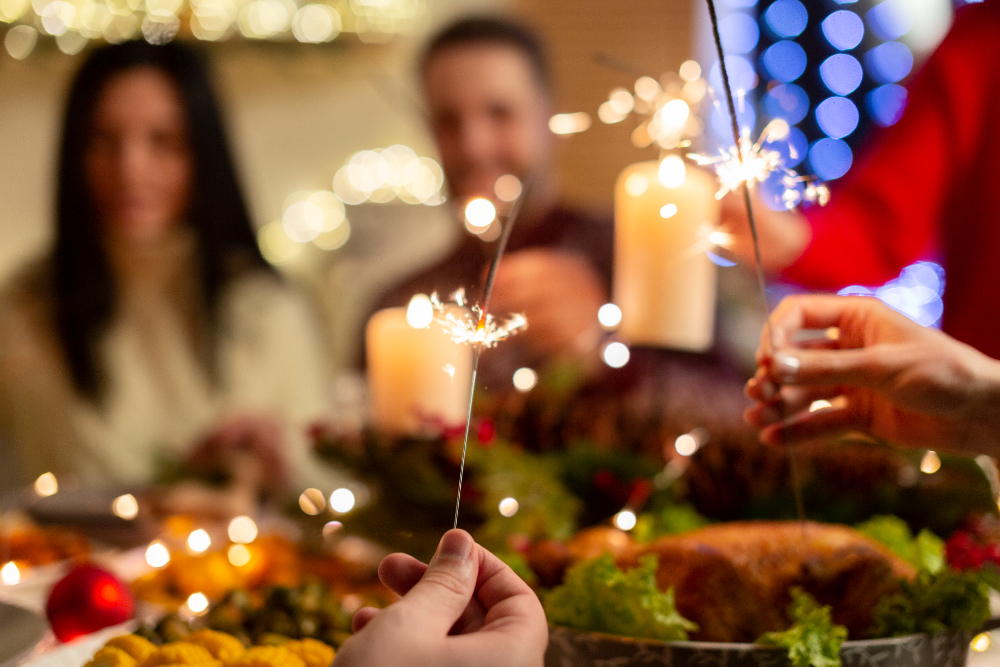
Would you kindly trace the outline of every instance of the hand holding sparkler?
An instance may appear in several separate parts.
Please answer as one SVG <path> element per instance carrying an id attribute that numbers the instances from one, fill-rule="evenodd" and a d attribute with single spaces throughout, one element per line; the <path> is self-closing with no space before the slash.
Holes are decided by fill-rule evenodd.
<path id="1" fill-rule="evenodd" d="M 761 430 L 761 441 L 773 445 L 793 444 L 850 430 L 861 430 L 899 444 L 950 448 L 973 453 L 999 453 L 1000 431 L 995 417 L 1000 407 L 1000 363 L 934 329 L 922 327 L 873 298 L 811 295 L 786 298 L 772 313 L 771 323 L 776 351 L 772 354 L 771 341 L 762 334 L 757 375 L 747 384 L 746 394 L 758 402 L 745 413 L 748 421 Z M 825 330 L 830 334 L 810 343 L 794 342 L 802 330 Z"/>
<path id="2" fill-rule="evenodd" d="M 446 533 L 428 566 L 405 554 L 392 554 L 381 563 L 379 575 L 384 584 L 404 598 L 386 609 L 362 608 L 353 618 L 354 635 L 338 652 L 334 665 L 338 667 L 406 667 L 412 665 L 467 665 L 471 667 L 533 667 L 541 664 L 547 641 L 547 626 L 543 609 L 535 593 L 507 565 L 477 543 L 464 531 L 454 530 Z"/>

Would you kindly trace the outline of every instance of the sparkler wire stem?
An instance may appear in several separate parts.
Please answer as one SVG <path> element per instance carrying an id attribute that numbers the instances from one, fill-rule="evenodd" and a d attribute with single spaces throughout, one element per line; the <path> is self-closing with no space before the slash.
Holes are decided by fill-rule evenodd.
<path id="1" fill-rule="evenodd" d="M 488 271 L 480 304 L 481 312 L 479 324 L 481 326 L 485 323 L 488 310 L 489 300 L 492 292 L 497 270 L 507 245 L 512 230 L 521 210 L 523 202 L 527 195 L 533 180 L 529 177 L 524 180 L 521 194 L 513 203 L 504 225 Z M 457 529 L 467 449 L 471 426 L 472 413 L 478 365 L 483 345 L 478 343 L 475 346 L 466 426 L 464 436 L 457 495 L 456 500 L 453 528 Z"/>
<path id="2" fill-rule="evenodd" d="M 764 326 L 771 353 L 775 350 L 773 331 L 770 321 L 770 314 L 766 298 L 766 283 L 762 263 L 758 233 L 750 195 L 749 184 L 744 180 L 743 187 L 743 197 L 748 217 L 754 252 L 757 280 L 759 285 L 760 301 L 764 319 Z M 742 144 L 733 95 L 726 66 L 714 0 L 706 0 L 708 7 L 713 36 L 718 57 L 723 86 L 731 122 L 731 126 L 737 154 L 741 163 L 743 162 Z M 801 488 L 801 481 L 795 448 L 787 447 L 790 473 L 798 518 L 805 532 L 805 514 Z M 779 410 L 784 411 L 779 400 Z"/>

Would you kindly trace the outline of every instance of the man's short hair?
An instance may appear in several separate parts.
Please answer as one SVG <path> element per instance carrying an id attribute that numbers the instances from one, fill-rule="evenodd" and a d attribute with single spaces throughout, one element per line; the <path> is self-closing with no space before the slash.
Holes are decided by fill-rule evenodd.
<path id="1" fill-rule="evenodd" d="M 538 35 L 526 26 L 513 20 L 497 17 L 478 16 L 462 19 L 446 27 L 429 42 L 423 53 L 420 63 L 422 72 L 425 71 L 431 59 L 439 53 L 451 47 L 486 44 L 510 47 L 524 55 L 527 59 L 538 82 L 544 91 L 551 92 L 551 76 L 546 52 Z"/>

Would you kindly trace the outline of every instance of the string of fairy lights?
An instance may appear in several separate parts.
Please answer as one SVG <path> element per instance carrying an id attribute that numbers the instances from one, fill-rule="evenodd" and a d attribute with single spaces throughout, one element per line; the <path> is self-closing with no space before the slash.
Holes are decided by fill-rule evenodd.
<path id="1" fill-rule="evenodd" d="M 319 44 L 350 37 L 364 43 L 385 43 L 398 34 L 414 32 L 426 14 L 426 0 L 183 0 L 0 0 L 0 24 L 8 24 L 3 45 L 11 57 L 22 60 L 30 55 L 38 45 L 52 43 L 62 52 L 71 55 L 80 52 L 92 41 L 116 43 L 131 39 L 143 38 L 152 43 L 166 43 L 178 37 L 212 42 L 238 39 L 279 42 Z"/>

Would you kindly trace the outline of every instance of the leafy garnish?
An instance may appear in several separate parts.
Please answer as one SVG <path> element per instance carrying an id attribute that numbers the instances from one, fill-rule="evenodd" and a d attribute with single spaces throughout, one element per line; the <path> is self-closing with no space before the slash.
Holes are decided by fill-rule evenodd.
<path id="1" fill-rule="evenodd" d="M 821 605 L 810 595 L 798 587 L 794 587 L 790 590 L 793 600 L 788 612 L 793 624 L 787 631 L 766 633 L 757 640 L 756 644 L 786 649 L 792 667 L 841 667 L 839 652 L 848 635 L 847 627 L 833 624 L 830 607 Z"/>
<path id="2" fill-rule="evenodd" d="M 942 540 L 926 528 L 921 530 L 915 538 L 906 522 L 895 515 L 879 515 L 854 527 L 860 532 L 884 545 L 919 569 L 935 573 L 943 569 L 945 562 L 945 546 Z"/>
<path id="3" fill-rule="evenodd" d="M 632 531 L 632 537 L 639 542 L 648 542 L 659 537 L 677 534 L 704 527 L 710 523 L 706 518 L 695 510 L 691 504 L 681 503 L 683 504 L 670 504 L 657 511 L 642 513 L 638 518 L 636 525 Z"/>
<path id="4" fill-rule="evenodd" d="M 563 585 L 552 590 L 545 598 L 545 608 L 549 620 L 554 624 L 585 631 L 600 632 L 630 637 L 656 639 L 668 641 L 687 639 L 689 631 L 697 630 L 697 625 L 681 616 L 676 610 L 673 589 L 661 593 L 656 584 L 657 559 L 655 555 L 648 555 L 642 558 L 638 567 L 624 572 L 616 566 L 611 555 L 606 553 L 600 557 L 574 565 L 567 571 Z"/>
<path id="5" fill-rule="evenodd" d="M 946 568 L 935 574 L 922 570 L 913 582 L 903 582 L 901 591 L 881 599 L 875 609 L 873 626 L 869 634 L 876 638 L 952 630 L 975 631 L 990 617 L 989 588 L 1000 588 L 1000 574 L 995 567 L 986 567 L 978 571 L 959 571 Z"/>

